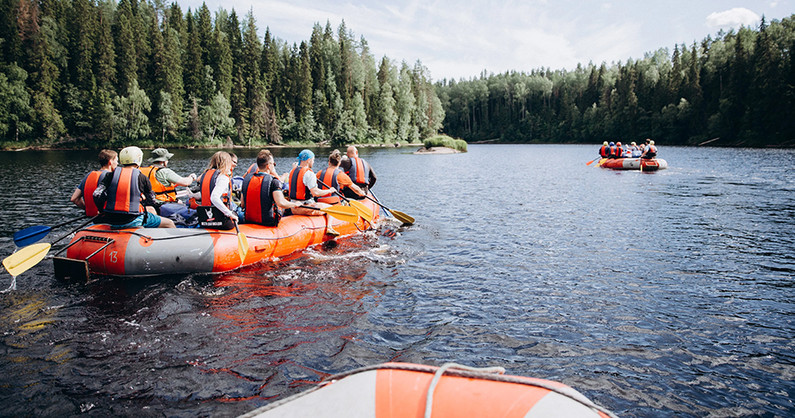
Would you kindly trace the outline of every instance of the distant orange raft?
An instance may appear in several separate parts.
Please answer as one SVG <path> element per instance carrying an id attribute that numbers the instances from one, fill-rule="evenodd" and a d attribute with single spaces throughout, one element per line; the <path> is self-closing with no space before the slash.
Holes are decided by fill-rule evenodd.
<path id="1" fill-rule="evenodd" d="M 329 216 L 288 216 L 281 219 L 277 227 L 270 227 L 254 224 L 239 224 L 239 230 L 247 236 L 248 251 L 244 260 L 240 259 L 236 231 L 193 228 L 137 228 L 113 230 L 107 225 L 94 225 L 77 233 L 66 249 L 65 257 L 54 257 L 55 277 L 83 279 L 93 275 L 136 277 L 198 273 L 220 273 L 255 264 L 265 260 L 283 257 L 331 239 L 325 233 L 328 222 L 342 237 L 355 234 L 377 226 L 380 208 L 369 200 L 360 201 L 372 210 L 374 221 L 368 222 L 360 217 L 356 222 L 344 222 Z"/>
<path id="2" fill-rule="evenodd" d="M 318 387 L 252 411 L 242 416 L 246 418 L 291 417 L 375 417 L 380 418 L 443 417 L 614 417 L 612 413 L 598 406 L 569 386 L 553 381 L 472 370 L 455 364 L 447 364 L 440 368 L 407 363 L 388 363 L 356 370 L 329 378 Z"/>
<path id="3" fill-rule="evenodd" d="M 597 164 L 597 166 L 617 170 L 630 170 L 655 171 L 668 168 L 667 160 L 655 158 L 651 159 L 629 158 L 617 158 L 613 159 L 601 158 Z"/>

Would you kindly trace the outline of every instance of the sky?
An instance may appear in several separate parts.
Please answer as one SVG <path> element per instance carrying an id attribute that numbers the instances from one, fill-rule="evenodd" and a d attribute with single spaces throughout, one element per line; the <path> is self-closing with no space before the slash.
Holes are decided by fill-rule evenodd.
<path id="1" fill-rule="evenodd" d="M 579 64 L 608 64 L 643 58 L 644 54 L 665 47 L 671 52 L 676 44 L 691 45 L 719 32 L 743 26 L 757 28 L 763 14 L 766 21 L 779 20 L 795 13 L 795 0 L 653 0 L 535 0 L 513 1 L 442 0 L 338 1 L 303 0 L 204 0 L 211 12 L 234 9 L 241 20 L 251 10 L 262 37 L 267 26 L 273 35 L 291 44 L 309 40 L 314 23 L 330 22 L 335 31 L 343 20 L 356 39 L 364 37 L 377 61 L 386 56 L 397 63 L 405 60 L 411 67 L 418 59 L 427 68 L 433 81 L 445 79 L 468 79 L 479 76 L 481 72 L 530 71 L 541 68 L 572 70 Z M 200 7 L 203 0 L 176 0 L 184 11 Z"/>

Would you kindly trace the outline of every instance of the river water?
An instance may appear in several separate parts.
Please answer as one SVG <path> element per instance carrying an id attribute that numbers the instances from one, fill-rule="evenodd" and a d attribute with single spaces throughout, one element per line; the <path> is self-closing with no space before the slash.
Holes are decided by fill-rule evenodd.
<path id="1" fill-rule="evenodd" d="M 504 366 L 508 373 L 562 381 L 621 416 L 793 416 L 795 388 L 795 150 L 774 150 L 659 147 L 670 168 L 656 173 L 620 172 L 584 165 L 597 154 L 597 146 L 555 145 L 470 145 L 468 154 L 413 156 L 408 148 L 362 149 L 361 154 L 376 168 L 379 179 L 374 191 L 384 204 L 417 218 L 413 227 L 388 224 L 378 232 L 339 240 L 337 245 L 311 249 L 290 258 L 223 275 L 192 275 L 143 280 L 99 279 L 86 284 L 57 281 L 49 259 L 17 277 L 17 289 L 0 294 L 0 400 L 3 416 L 234 416 L 305 389 L 327 375 L 391 360 L 440 365 L 448 360 L 472 366 Z M 0 152 L 0 181 L 4 202 L 0 207 L 0 252 L 4 258 L 13 252 L 12 232 L 37 224 L 52 225 L 79 215 L 67 200 L 75 185 L 94 164 L 95 152 Z M 170 166 L 180 173 L 200 172 L 212 150 L 176 150 Z M 286 171 L 298 150 L 276 150 L 278 170 Z M 240 171 L 253 161 L 256 150 L 240 151 Z M 77 224 L 55 229 L 46 240 L 57 240 Z M 323 167 L 327 150 L 318 150 L 317 166 Z M 0 288 L 6 289 L 12 279 L 3 271 Z"/>

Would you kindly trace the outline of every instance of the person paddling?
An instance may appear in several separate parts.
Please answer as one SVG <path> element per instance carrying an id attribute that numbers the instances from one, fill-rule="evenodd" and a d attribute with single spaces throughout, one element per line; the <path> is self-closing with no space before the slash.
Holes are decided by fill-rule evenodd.
<path id="1" fill-rule="evenodd" d="M 143 227 L 148 228 L 174 228 L 175 224 L 169 218 L 162 218 L 155 213 L 155 208 L 160 205 L 155 198 L 150 181 L 139 169 L 143 157 L 143 153 L 140 148 L 134 146 L 123 148 L 119 154 L 120 166 L 116 167 L 110 175 L 105 175 L 93 194 L 95 203 L 102 213 L 97 222 L 108 223 L 115 229 Z"/>
<path id="2" fill-rule="evenodd" d="M 175 155 L 164 148 L 158 148 L 152 151 L 152 155 L 150 159 L 151 166 L 142 168 L 139 170 L 149 178 L 151 184 L 157 200 L 165 202 L 173 202 L 177 201 L 176 191 L 175 190 L 176 186 L 189 186 L 196 180 L 197 176 L 193 173 L 186 177 L 182 177 L 171 169 L 167 167 L 169 160 Z"/>
<path id="3" fill-rule="evenodd" d="M 275 174 L 275 162 L 269 150 L 261 150 L 256 159 L 257 170 L 245 176 L 242 187 L 242 202 L 240 206 L 244 208 L 245 222 L 259 224 L 267 226 L 277 226 L 282 216 L 282 210 L 297 208 L 302 203 L 288 201 L 284 196 L 281 186 L 281 182 Z"/>
<path id="4" fill-rule="evenodd" d="M 324 190 L 330 187 L 337 190 L 342 193 L 345 193 L 345 190 L 350 189 L 350 193 L 355 193 L 360 198 L 364 198 L 366 194 L 360 187 L 353 183 L 350 177 L 341 170 L 340 166 L 342 158 L 340 150 L 334 150 L 329 156 L 327 168 L 318 172 L 317 176 L 321 190 Z M 332 194 L 324 197 L 317 198 L 318 202 L 333 204 L 340 203 L 341 199 L 337 194 Z"/>
<path id="5" fill-rule="evenodd" d="M 119 160 L 116 151 L 104 149 L 98 154 L 98 159 L 101 167 L 100 170 L 96 170 L 89 173 L 84 177 L 80 184 L 74 191 L 70 199 L 78 208 L 85 210 L 86 216 L 91 217 L 97 216 L 100 213 L 93 199 L 93 193 L 106 174 L 111 172 L 118 166 Z M 84 196 L 88 196 L 87 200 Z"/>
<path id="6" fill-rule="evenodd" d="M 337 190 L 333 188 L 322 190 L 319 188 L 316 176 L 312 170 L 314 162 L 314 154 L 311 150 L 305 149 L 300 152 L 298 158 L 299 164 L 291 170 L 288 177 L 289 185 L 289 192 L 290 200 L 294 202 L 299 202 L 304 206 L 309 206 L 317 208 L 317 210 L 310 209 L 303 207 L 296 207 L 291 211 L 295 215 L 322 216 L 326 215 L 327 221 L 326 234 L 336 236 L 340 234 L 331 226 L 329 216 L 320 210 L 330 206 L 329 204 L 315 202 L 315 198 L 331 195 Z"/>
<path id="7" fill-rule="evenodd" d="M 377 178 L 372 166 L 363 159 L 358 156 L 358 149 L 353 145 L 347 146 L 346 154 L 347 158 L 342 161 L 341 166 L 342 170 L 350 177 L 353 182 L 363 190 L 366 196 L 367 191 L 375 185 Z M 359 199 L 363 199 L 365 195 L 359 195 L 349 188 L 344 190 L 345 197 Z"/>
<path id="8" fill-rule="evenodd" d="M 647 139 L 647 144 L 640 158 L 645 159 L 652 159 L 656 157 L 657 153 L 657 148 L 653 140 Z"/>

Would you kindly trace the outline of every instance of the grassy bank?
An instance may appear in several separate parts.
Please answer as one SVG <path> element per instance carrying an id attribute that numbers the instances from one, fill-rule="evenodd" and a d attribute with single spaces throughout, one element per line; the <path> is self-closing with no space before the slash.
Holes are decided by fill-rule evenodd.
<path id="1" fill-rule="evenodd" d="M 461 152 L 467 152 L 467 142 L 462 139 L 458 139 L 445 135 L 437 135 L 432 137 L 428 138 L 424 141 L 424 146 L 429 149 L 433 147 L 445 147 L 457 150 Z"/>

